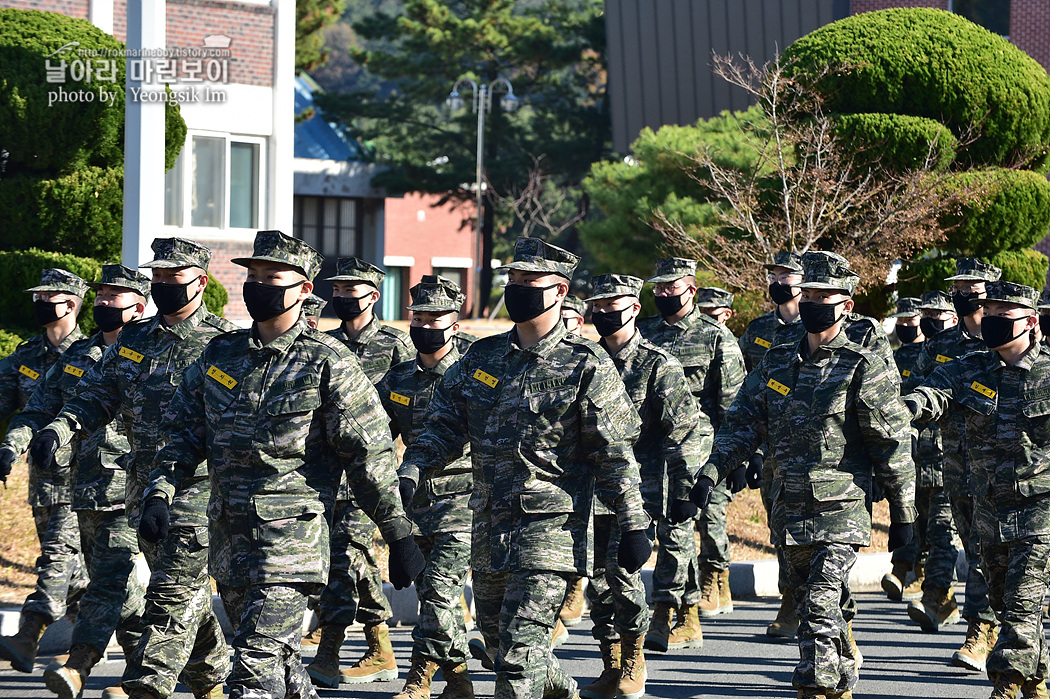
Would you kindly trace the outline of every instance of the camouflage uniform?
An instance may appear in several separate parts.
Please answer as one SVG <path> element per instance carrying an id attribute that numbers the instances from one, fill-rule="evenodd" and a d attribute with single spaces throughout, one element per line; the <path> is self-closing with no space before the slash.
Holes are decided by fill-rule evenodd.
<path id="1" fill-rule="evenodd" d="M 430 404 L 423 429 L 415 443 L 406 450 L 400 475 L 417 483 L 432 465 L 446 464 L 469 443 L 473 467 L 472 515 L 472 563 L 479 627 L 486 629 L 485 619 L 500 618 L 498 639 L 486 638 L 487 645 L 498 648 L 495 698 L 500 699 L 554 699 L 573 696 L 577 687 L 550 651 L 551 635 L 572 576 L 590 576 L 594 551 L 591 505 L 594 494 L 615 511 L 622 532 L 644 530 L 649 526 L 639 489 L 638 466 L 630 449 L 640 423 L 611 360 L 595 343 L 567 333 L 560 321 L 549 334 L 528 349 L 519 346 L 516 330 L 478 340 L 445 375 Z M 518 240 L 511 268 L 557 274 L 569 280 L 579 258 L 535 238 Z"/>
<path id="2" fill-rule="evenodd" d="M 170 535 L 158 546 L 139 539 L 139 546 L 152 572 L 146 596 L 142 638 L 121 679 L 125 690 L 141 688 L 163 697 L 171 696 L 179 679 L 196 692 L 205 692 L 224 682 L 230 667 L 227 646 L 211 605 L 211 588 L 208 572 L 208 535 L 206 511 L 210 487 L 207 478 L 207 465 L 202 461 L 172 506 Z M 129 525 L 137 532 L 144 493 L 155 455 L 166 439 L 161 420 L 183 376 L 183 372 L 198 356 L 210 339 L 234 326 L 209 312 L 203 303 L 186 319 L 169 328 L 159 315 L 123 329 L 118 340 L 84 376 L 73 397 L 50 426 L 59 436 L 61 443 L 68 443 L 76 432 L 93 433 L 120 416 L 126 428 L 130 450 L 122 463 L 127 475 L 125 504 Z M 195 242 L 178 238 L 159 238 L 152 243 L 155 259 L 142 267 L 199 267 L 206 270 L 211 252 Z"/>
<path id="3" fill-rule="evenodd" d="M 329 545 L 324 503 L 345 468 L 348 483 L 391 543 L 412 533 L 397 495 L 394 452 L 375 391 L 353 357 L 339 342 L 300 321 L 294 327 L 264 346 L 253 330 L 236 330 L 213 339 L 188 369 L 162 420 L 168 443 L 158 452 L 147 496 L 174 502 L 197 477 L 198 464 L 207 456 L 207 472 L 214 486 L 207 508 L 211 538 L 209 561 L 231 620 L 237 620 L 230 698 L 255 697 L 316 696 L 299 657 L 301 627 L 308 594 L 327 581 Z M 275 261 L 292 265 L 312 279 L 322 257 L 304 243 L 275 231 L 262 231 L 256 236 L 254 256 L 232 260 L 246 267 L 253 261 Z"/>
<path id="4" fill-rule="evenodd" d="M 950 413 L 964 420 L 968 462 L 971 466 L 969 486 L 978 501 L 973 527 L 980 534 L 982 562 L 993 607 L 1002 625 L 996 645 L 987 658 L 987 673 L 993 682 L 1013 679 L 1038 681 L 1047 678 L 1047 648 L 1042 626 L 1043 598 L 1050 580 L 1050 374 L 1050 354 L 1044 345 L 1032 342 L 1032 348 L 1015 366 L 1007 365 L 996 351 L 975 351 L 940 364 L 922 384 L 904 398 L 919 422 L 934 421 Z M 986 301 L 997 300 L 1035 310 L 1037 291 L 1008 281 L 988 285 Z"/>
<path id="5" fill-rule="evenodd" d="M 310 294 L 304 301 L 302 305 L 302 316 L 309 318 L 318 318 L 327 304 L 326 300 L 314 294 Z M 312 325 L 316 328 L 316 322 Z"/>
<path id="6" fill-rule="evenodd" d="M 792 684 L 804 692 L 840 693 L 852 689 L 858 677 L 847 629 L 850 613 L 843 604 L 849 573 L 859 547 L 869 545 L 871 529 L 870 491 L 873 477 L 881 483 L 889 500 L 892 523 L 911 523 L 914 519 L 914 471 L 909 458 L 908 417 L 891 370 L 879 355 L 850 341 L 843 330 L 833 339 L 809 354 L 806 336 L 795 345 L 773 346 L 746 380 L 716 438 L 711 458 L 699 474 L 717 482 L 764 443 L 774 473 L 771 529 L 777 543 L 784 544 L 790 587 L 795 592 L 800 660 L 793 673 Z M 842 259 L 827 253 L 807 254 L 804 287 L 810 284 L 852 293 L 857 279 Z"/>

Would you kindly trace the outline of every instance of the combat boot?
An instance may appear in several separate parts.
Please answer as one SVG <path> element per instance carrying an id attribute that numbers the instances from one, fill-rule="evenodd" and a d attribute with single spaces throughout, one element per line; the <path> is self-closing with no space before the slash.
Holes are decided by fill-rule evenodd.
<path id="1" fill-rule="evenodd" d="M 102 699 L 127 699 L 128 695 L 120 685 L 112 687 L 108 687 L 103 690 Z"/>
<path id="2" fill-rule="evenodd" d="M 888 598 L 893 601 L 901 601 L 907 575 L 913 566 L 903 561 L 897 561 L 892 563 L 892 567 L 891 572 L 884 575 L 881 581 L 882 588 L 886 593 Z"/>
<path id="3" fill-rule="evenodd" d="M 953 665 L 977 672 L 984 672 L 988 654 L 994 644 L 994 639 L 997 633 L 991 623 L 980 619 L 974 619 L 969 622 L 965 641 L 962 647 L 953 654 L 952 661 Z"/>
<path id="4" fill-rule="evenodd" d="M 579 695 L 590 699 L 609 699 L 616 696 L 618 683 L 621 675 L 620 667 L 621 647 L 620 641 L 602 639 L 599 644 L 603 663 L 603 672 L 594 682 L 579 688 Z"/>
<path id="5" fill-rule="evenodd" d="M 194 692 L 193 695 L 194 699 L 224 699 L 223 686 L 221 685 L 216 685 L 210 689 L 202 692 Z"/>
<path id="6" fill-rule="evenodd" d="M 584 601 L 583 578 L 577 578 L 574 583 L 569 588 L 568 594 L 560 612 L 559 617 L 564 626 L 569 627 L 575 626 L 581 622 L 584 610 Z"/>
<path id="7" fill-rule="evenodd" d="M 719 590 L 719 596 L 720 614 L 729 614 L 734 611 L 729 580 L 730 570 L 726 569 L 718 572 Z"/>
<path id="8" fill-rule="evenodd" d="M 552 633 L 551 648 L 556 648 L 568 641 L 569 637 L 568 631 L 560 619 L 558 619 Z"/>
<path id="9" fill-rule="evenodd" d="M 853 627 L 852 620 L 847 621 L 847 635 L 853 657 L 855 664 L 855 672 L 859 674 L 863 663 L 864 659 L 860 651 L 853 632 Z"/>
<path id="10" fill-rule="evenodd" d="M 688 648 L 703 648 L 703 636 L 699 616 L 699 606 L 695 604 L 684 604 L 679 610 L 677 623 L 671 630 L 667 643 L 667 649 L 674 650 Z"/>
<path id="11" fill-rule="evenodd" d="M 1020 689 L 1020 697 L 1023 699 L 1050 699 L 1050 695 L 1044 678 L 1037 678 L 1033 677 L 1025 680 Z"/>
<path id="12" fill-rule="evenodd" d="M 32 673 L 39 645 L 39 641 L 49 624 L 47 618 L 40 614 L 30 612 L 22 613 L 19 630 L 14 636 L 0 636 L 0 658 L 10 661 L 13 669 L 25 673 Z"/>
<path id="13" fill-rule="evenodd" d="M 450 669 L 442 669 L 442 675 L 446 685 L 438 699 L 474 699 L 474 689 L 466 664 L 462 664 Z"/>
<path id="14" fill-rule="evenodd" d="M 1003 673 L 996 679 L 990 699 L 1015 699 L 1019 696 L 1022 686 L 1022 676 L 1018 673 Z"/>
<path id="15" fill-rule="evenodd" d="M 340 650 L 345 638 L 345 626 L 328 624 L 321 627 L 322 631 L 315 656 L 306 668 L 313 684 L 331 689 L 337 689 L 340 683 L 339 656 Z"/>
<path id="16" fill-rule="evenodd" d="M 315 647 L 319 644 L 322 632 L 322 626 L 319 626 L 312 631 L 302 637 L 301 642 L 301 648 Z"/>
<path id="17" fill-rule="evenodd" d="M 405 684 L 401 692 L 395 695 L 393 699 L 428 699 L 431 695 L 431 685 L 433 676 L 438 668 L 436 664 L 421 657 L 415 656 L 411 658 L 411 665 L 407 675 Z"/>
<path id="18" fill-rule="evenodd" d="M 472 657 L 480 662 L 483 668 L 489 671 L 494 671 L 495 651 L 490 652 L 485 644 L 484 639 L 476 637 L 468 639 L 468 649 Z"/>
<path id="19" fill-rule="evenodd" d="M 674 607 L 670 602 L 656 602 L 645 639 L 645 648 L 653 651 L 664 652 L 668 651 L 668 641 L 671 631 L 671 614 Z"/>
<path id="20" fill-rule="evenodd" d="M 63 699 L 76 699 L 81 696 L 85 684 L 92 668 L 98 663 L 102 656 L 97 650 L 85 644 L 75 644 L 63 666 L 45 668 L 44 678 L 47 689 Z"/>
<path id="21" fill-rule="evenodd" d="M 159 699 L 158 695 L 146 689 L 134 689 L 128 695 L 129 699 Z"/>
<path id="22" fill-rule="evenodd" d="M 719 583 L 719 571 L 706 563 L 701 566 L 699 615 L 706 618 L 716 616 L 721 613 Z"/>
<path id="23" fill-rule="evenodd" d="M 924 574 L 924 565 L 917 563 L 913 569 L 915 576 L 915 580 L 906 586 L 903 590 L 900 598 L 905 601 L 917 600 L 921 599 L 923 592 L 922 587 L 925 579 Z"/>
<path id="24" fill-rule="evenodd" d="M 646 666 L 643 649 L 643 639 L 639 637 L 622 637 L 621 644 L 620 678 L 617 685 L 616 693 L 617 699 L 638 699 L 644 695 L 647 676 Z"/>
<path id="25" fill-rule="evenodd" d="M 794 600 L 792 592 L 786 589 L 782 596 L 781 604 L 776 619 L 767 627 L 766 635 L 781 638 L 794 638 L 798 629 L 799 621 L 794 606 Z"/>
<path id="26" fill-rule="evenodd" d="M 471 612 L 470 607 L 465 598 L 465 595 L 461 594 L 460 604 L 463 610 L 464 628 L 469 631 L 475 628 L 475 623 Z"/>
<path id="27" fill-rule="evenodd" d="M 396 661 L 389 636 L 389 627 L 384 623 L 364 627 L 368 648 L 364 656 L 349 668 L 340 672 L 340 684 L 355 684 L 395 680 L 398 675 Z"/>
<path id="28" fill-rule="evenodd" d="M 909 602 L 908 614 L 911 619 L 920 625 L 924 632 L 931 633 L 938 632 L 941 625 L 957 623 L 960 619 L 960 615 L 953 588 L 944 589 L 939 587 L 931 586 L 923 591 L 922 600 Z"/>

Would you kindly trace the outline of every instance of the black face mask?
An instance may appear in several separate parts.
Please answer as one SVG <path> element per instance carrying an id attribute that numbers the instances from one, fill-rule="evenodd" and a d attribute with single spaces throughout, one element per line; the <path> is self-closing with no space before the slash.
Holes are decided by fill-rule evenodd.
<path id="1" fill-rule="evenodd" d="M 630 308 L 617 311 L 596 311 L 592 310 L 591 316 L 592 322 L 598 334 L 603 337 L 606 337 L 613 334 L 622 328 L 631 319 L 628 315 Z"/>
<path id="2" fill-rule="evenodd" d="M 97 305 L 93 307 L 93 313 L 94 319 L 100 330 L 104 332 L 112 332 L 122 327 L 125 323 L 124 316 L 124 312 L 135 306 L 120 308 L 113 306 L 103 306 Z"/>
<path id="3" fill-rule="evenodd" d="M 1050 315 L 1040 315 L 1039 320 L 1040 328 L 1044 338 L 1050 338 Z"/>
<path id="4" fill-rule="evenodd" d="M 979 307 L 971 302 L 979 296 L 978 292 L 961 292 L 955 291 L 952 296 L 952 302 L 960 318 L 971 315 L 977 311 Z"/>
<path id="5" fill-rule="evenodd" d="M 361 297 L 333 297 L 332 301 L 334 310 L 337 316 L 343 321 L 349 321 L 363 313 L 367 306 L 361 302 L 370 295 L 366 295 Z"/>
<path id="6" fill-rule="evenodd" d="M 299 282 L 285 286 L 270 285 L 259 282 L 250 281 L 243 284 L 242 290 L 244 301 L 250 316 L 257 322 L 265 321 L 280 315 L 294 306 L 294 302 L 289 306 L 284 305 L 285 291 L 300 286 L 306 282 L 304 280 Z"/>
<path id="7" fill-rule="evenodd" d="M 517 284 L 508 284 L 504 290 L 505 305 L 512 322 L 519 323 L 531 320 L 554 307 L 558 303 L 557 299 L 548 306 L 543 306 L 543 295 L 546 290 L 556 287 L 557 283 L 543 287 L 534 287 Z"/>
<path id="8" fill-rule="evenodd" d="M 769 283 L 768 289 L 771 300 L 778 306 L 783 304 L 797 297 L 798 293 L 792 293 L 792 286 L 777 282 Z"/>
<path id="9" fill-rule="evenodd" d="M 898 324 L 896 327 L 896 333 L 897 337 L 902 343 L 907 344 L 913 343 L 918 336 L 919 326 L 908 326 Z"/>
<path id="10" fill-rule="evenodd" d="M 54 302 L 39 300 L 34 301 L 34 318 L 37 324 L 43 326 L 54 322 L 63 317 L 58 315 L 58 306 L 65 304 L 67 302 Z"/>
<path id="11" fill-rule="evenodd" d="M 163 315 L 171 315 L 180 311 L 200 295 L 199 291 L 192 298 L 188 296 L 188 286 L 198 281 L 199 277 L 183 284 L 172 284 L 155 282 L 151 284 L 151 294 L 158 311 Z"/>
<path id="12" fill-rule="evenodd" d="M 802 324 L 808 333 L 820 333 L 828 329 L 840 320 L 842 316 L 835 316 L 836 308 L 845 302 L 845 299 L 839 302 L 827 304 L 803 301 L 799 305 L 799 313 Z"/>
<path id="13" fill-rule="evenodd" d="M 410 337 L 415 347 L 420 354 L 434 354 L 447 344 L 452 336 L 446 337 L 447 328 L 441 329 L 436 329 L 410 326 L 409 331 Z"/>
<path id="14" fill-rule="evenodd" d="M 1014 334 L 1015 323 L 1022 321 L 1024 319 L 1015 319 L 998 316 L 983 316 L 981 322 L 981 330 L 983 342 L 991 349 L 1000 347 L 1019 337 L 1027 331 L 1023 330 L 1019 333 Z"/>
<path id="15" fill-rule="evenodd" d="M 924 336 L 931 338 L 945 329 L 947 321 L 942 319 L 924 318 L 920 318 L 920 327 Z"/>
<path id="16" fill-rule="evenodd" d="M 667 317 L 674 315 L 685 306 L 685 302 L 684 298 L 685 292 L 676 296 L 655 296 L 654 298 L 656 307 L 662 316 Z"/>

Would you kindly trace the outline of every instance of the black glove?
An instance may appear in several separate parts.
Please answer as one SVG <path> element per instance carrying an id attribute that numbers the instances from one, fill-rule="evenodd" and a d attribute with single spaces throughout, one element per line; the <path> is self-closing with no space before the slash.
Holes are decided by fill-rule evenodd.
<path id="1" fill-rule="evenodd" d="M 424 568 L 425 560 L 412 535 L 392 542 L 389 546 L 389 568 L 390 580 L 396 590 L 408 587 Z"/>
<path id="2" fill-rule="evenodd" d="M 888 549 L 890 552 L 907 545 L 913 540 L 913 525 L 910 523 L 891 523 L 889 527 Z"/>
<path id="3" fill-rule="evenodd" d="M 645 530 L 633 530 L 626 532 L 622 531 L 617 553 L 617 564 L 628 573 L 632 574 L 640 570 L 652 553 L 652 544 Z"/>
<path id="4" fill-rule="evenodd" d="M 677 525 L 693 519 L 699 511 L 696 505 L 687 500 L 674 500 L 671 504 L 668 516 L 668 520 L 672 525 Z"/>
<path id="5" fill-rule="evenodd" d="M 139 526 L 139 533 L 142 538 L 149 543 L 156 544 L 162 541 L 167 537 L 169 530 L 170 507 L 163 497 L 151 497 L 146 500 L 142 510 Z"/>
<path id="6" fill-rule="evenodd" d="M 752 489 L 759 489 L 763 484 L 764 457 L 759 453 L 755 453 L 750 457 L 746 471 L 747 486 Z"/>
<path id="7" fill-rule="evenodd" d="M 13 464 L 17 457 L 17 455 L 11 448 L 0 449 L 0 482 L 6 483 L 6 478 L 11 473 Z"/>
<path id="8" fill-rule="evenodd" d="M 747 488 L 746 465 L 742 464 L 729 472 L 726 478 L 727 485 L 731 493 L 735 494 Z"/>
<path id="9" fill-rule="evenodd" d="M 690 501 L 694 504 L 701 510 L 705 509 L 709 504 L 715 485 L 714 481 L 709 478 L 704 476 L 700 476 L 690 493 Z"/>
<path id="10" fill-rule="evenodd" d="M 411 502 L 416 492 L 416 484 L 411 479 L 405 478 L 401 478 L 399 481 L 399 491 L 403 508 L 407 511 L 409 510 Z"/>
<path id="11" fill-rule="evenodd" d="M 872 503 L 880 502 L 886 498 L 885 493 L 881 485 L 877 479 L 872 479 L 871 496 Z"/>
<path id="12" fill-rule="evenodd" d="M 55 454 L 59 446 L 59 441 L 58 436 L 53 430 L 45 429 L 36 434 L 29 447 L 29 454 L 33 464 L 40 470 L 44 472 L 52 472 L 54 468 Z"/>

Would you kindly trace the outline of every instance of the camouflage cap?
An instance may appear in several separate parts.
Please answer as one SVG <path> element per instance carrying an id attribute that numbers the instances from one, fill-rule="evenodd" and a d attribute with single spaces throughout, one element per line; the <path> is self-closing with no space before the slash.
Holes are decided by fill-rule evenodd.
<path id="1" fill-rule="evenodd" d="M 579 256 L 536 238 L 519 237 L 515 244 L 513 261 L 498 268 L 502 270 L 518 270 L 527 272 L 550 273 L 559 275 L 571 280 L 574 271 L 580 260 Z"/>
<path id="2" fill-rule="evenodd" d="M 208 248 L 198 243 L 184 238 L 174 237 L 170 238 L 156 238 L 150 246 L 154 253 L 154 260 L 138 266 L 142 268 L 168 268 L 197 267 L 207 270 L 212 253 Z"/>
<path id="3" fill-rule="evenodd" d="M 1038 310 L 1050 310 L 1050 286 L 1044 289 L 1039 298 L 1037 305 Z"/>
<path id="4" fill-rule="evenodd" d="M 302 307 L 302 314 L 308 316 L 319 316 L 327 304 L 327 301 L 321 297 L 311 293 L 303 302 Z"/>
<path id="5" fill-rule="evenodd" d="M 945 278 L 945 281 L 979 281 L 994 282 L 999 280 L 1001 276 L 1001 270 L 993 265 L 986 263 L 974 258 L 966 257 L 962 257 L 956 259 L 956 275 Z"/>
<path id="6" fill-rule="evenodd" d="M 381 268 L 355 257 L 337 258 L 336 275 L 325 279 L 328 281 L 338 281 L 361 282 L 367 283 L 379 289 L 386 274 Z"/>
<path id="7" fill-rule="evenodd" d="M 955 314 L 956 310 L 947 293 L 939 290 L 932 290 L 924 292 L 921 296 L 920 310 L 943 311 Z"/>
<path id="8" fill-rule="evenodd" d="M 584 300 L 591 303 L 596 300 L 626 296 L 639 297 L 644 281 L 634 276 L 619 274 L 604 274 L 592 277 L 591 282 L 593 290 L 592 295 Z"/>
<path id="9" fill-rule="evenodd" d="M 570 310 L 576 313 L 582 317 L 585 315 L 586 309 L 585 302 L 577 296 L 572 294 L 568 294 L 563 301 L 562 306 L 562 311 Z"/>
<path id="10" fill-rule="evenodd" d="M 820 251 L 811 251 L 803 254 L 804 274 L 803 282 L 797 285 L 803 289 L 823 289 L 844 291 L 848 295 L 852 295 L 859 280 L 859 276 L 849 268 L 849 262 L 842 256 L 832 252 Z"/>
<path id="11" fill-rule="evenodd" d="M 988 284 L 986 297 L 972 300 L 973 303 L 979 305 L 990 302 L 1010 303 L 1036 310 L 1039 297 L 1039 293 L 1034 288 L 1011 282 L 1000 281 Z"/>
<path id="12" fill-rule="evenodd" d="M 911 297 L 905 297 L 897 299 L 896 308 L 896 312 L 888 317 L 895 318 L 912 317 L 920 314 L 920 309 L 922 302 L 921 298 Z"/>
<path id="13" fill-rule="evenodd" d="M 119 264 L 107 264 L 102 266 L 100 281 L 94 282 L 88 282 L 87 286 L 96 290 L 103 285 L 115 286 L 132 290 L 147 298 L 150 294 L 151 280 L 140 272 Z"/>
<path id="14" fill-rule="evenodd" d="M 657 283 L 672 282 L 683 277 L 695 275 L 697 265 L 696 260 L 683 258 L 672 257 L 658 260 L 655 264 L 654 275 L 645 281 L 649 283 Z"/>
<path id="15" fill-rule="evenodd" d="M 264 230 L 257 233 L 254 244 L 253 256 L 249 257 L 230 259 L 233 263 L 247 268 L 252 261 L 281 263 L 294 267 L 312 280 L 319 271 L 324 258 L 321 254 L 304 241 L 287 235 L 277 230 Z"/>
<path id="16" fill-rule="evenodd" d="M 40 284 L 24 290 L 28 293 L 47 292 L 57 292 L 68 293 L 83 298 L 87 291 L 88 285 L 82 278 L 63 269 L 57 268 L 48 268 L 41 271 Z"/>
<path id="17" fill-rule="evenodd" d="M 423 275 L 420 282 L 410 288 L 412 304 L 406 308 L 411 311 L 440 313 L 452 311 L 459 312 L 461 308 L 463 295 L 459 286 L 452 281 L 439 275 Z"/>
<path id="18" fill-rule="evenodd" d="M 804 268 L 801 254 L 791 251 L 779 251 L 774 258 L 774 262 L 764 264 L 763 267 L 768 270 L 771 270 L 778 267 L 787 269 L 795 273 L 804 274 Z"/>
<path id="19" fill-rule="evenodd" d="M 699 308 L 731 308 L 734 300 L 734 294 L 724 289 L 716 287 L 701 287 L 697 292 L 693 303 Z"/>

